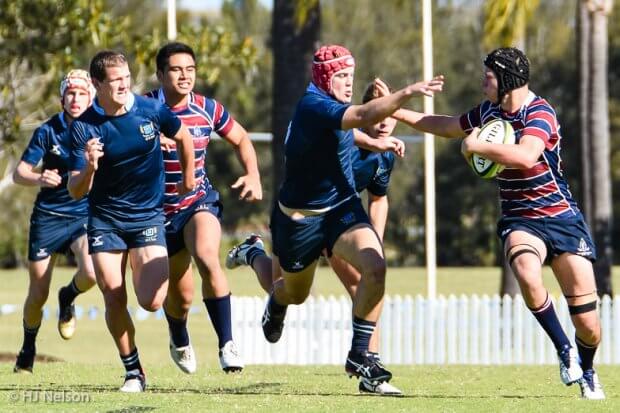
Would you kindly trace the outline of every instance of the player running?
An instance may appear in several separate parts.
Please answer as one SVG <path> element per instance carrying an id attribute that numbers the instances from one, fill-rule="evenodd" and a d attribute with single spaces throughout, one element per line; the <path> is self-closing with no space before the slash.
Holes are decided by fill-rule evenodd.
<path id="1" fill-rule="evenodd" d="M 319 256 L 324 248 L 329 255 L 334 254 L 361 270 L 361 279 L 353 301 L 353 334 L 352 345 L 345 364 L 346 373 L 377 383 L 390 381 L 392 375 L 368 353 L 368 345 L 380 313 L 383 299 L 386 267 L 381 242 L 371 225 L 355 190 L 352 167 L 352 154 L 355 137 L 353 129 L 373 124 L 390 115 L 413 96 L 425 94 L 431 96 L 442 88 L 443 80 L 439 78 L 411 85 L 388 96 L 373 100 L 363 105 L 350 105 L 355 62 L 351 53 L 340 45 L 323 46 L 315 53 L 312 68 L 312 81 L 298 104 L 285 140 L 285 177 L 272 216 L 271 227 L 274 250 L 274 265 L 278 265 L 282 277 L 275 282 L 263 316 L 263 331 L 268 341 L 275 343 L 281 336 L 287 305 L 300 304 L 308 297 Z"/>
<path id="2" fill-rule="evenodd" d="M 562 136 L 555 111 L 547 101 L 529 90 L 530 64 L 524 53 L 516 48 L 500 48 L 490 53 L 484 60 L 484 74 L 482 86 L 486 100 L 470 111 L 460 116 L 427 115 L 415 112 L 397 113 L 393 115 L 422 131 L 448 137 L 463 137 L 462 152 L 467 159 L 474 153 L 507 167 L 497 176 L 502 214 L 496 231 L 503 242 L 505 257 L 517 277 L 525 303 L 553 343 L 558 353 L 561 379 L 564 384 L 579 383 L 582 397 L 588 399 L 604 399 L 605 395 L 593 365 L 593 359 L 601 338 L 600 321 L 597 312 L 597 295 L 592 263 L 597 255 L 589 230 L 579 209 L 570 192 L 561 168 L 560 148 Z M 542 279 L 542 266 L 547 258 L 566 298 L 572 322 L 576 330 L 574 349 L 562 328 Z M 477 128 L 494 119 L 502 119 L 510 122 L 515 132 L 517 145 L 492 144 L 477 140 Z"/>
<path id="3" fill-rule="evenodd" d="M 219 361 L 224 372 L 241 371 L 245 365 L 233 340 L 231 317 L 231 295 L 229 285 L 219 260 L 221 233 L 220 221 L 223 209 L 218 192 L 212 185 L 207 175 L 205 160 L 211 133 L 216 132 L 232 145 L 246 174 L 238 178 L 232 187 L 240 190 L 240 199 L 250 202 L 262 200 L 262 190 L 255 151 L 246 131 L 218 101 L 193 92 L 196 78 L 196 61 L 194 51 L 186 44 L 175 42 L 162 47 L 156 56 L 157 74 L 161 87 L 147 94 L 167 105 L 189 129 L 193 136 L 196 165 L 196 188 L 187 194 L 179 195 L 174 184 L 179 178 L 179 159 L 174 143 L 167 143 L 163 153 L 166 176 L 164 208 L 166 216 L 166 237 L 170 269 L 170 281 L 164 307 L 170 334 L 170 355 L 182 372 L 191 373 L 196 372 L 196 359 L 187 328 L 187 317 L 192 302 L 194 289 L 191 262 L 192 256 L 202 279 L 202 296 L 213 326 L 218 337 Z"/>
<path id="4" fill-rule="evenodd" d="M 368 204 L 367 208 L 370 222 L 382 241 L 384 233 L 389 207 L 387 193 L 390 177 L 394 164 L 394 152 L 372 152 L 366 149 L 354 147 L 352 165 L 356 192 L 367 191 L 368 199 Z M 231 249 L 227 255 L 226 266 L 231 269 L 243 265 L 250 265 L 255 272 L 261 286 L 268 294 L 271 290 L 273 281 L 272 268 L 272 259 L 265 254 L 263 243 L 259 235 L 253 234 L 244 241 Z M 332 255 L 327 259 L 352 299 L 354 298 L 361 279 L 361 274 L 357 269 L 339 257 Z M 362 132 L 375 139 L 390 137 L 397 123 L 394 118 L 388 117 L 375 124 L 362 128 Z M 384 395 L 399 395 L 403 393 L 386 381 L 375 385 L 363 377 L 358 385 L 361 392 L 369 392 Z M 388 87 L 382 80 L 377 79 L 366 87 L 363 99 L 363 103 L 379 97 L 377 88 L 384 88 L 389 91 Z M 378 324 L 369 342 L 369 355 L 380 363 L 379 348 L 379 331 Z"/>
<path id="5" fill-rule="evenodd" d="M 62 338 L 68 340 L 74 336 L 76 321 L 73 301 L 78 295 L 90 289 L 96 283 L 91 259 L 87 252 L 86 229 L 88 213 L 87 199 L 73 200 L 66 189 L 70 148 L 69 126 L 91 105 L 96 93 L 87 71 L 76 69 L 67 73 L 60 83 L 60 97 L 63 111 L 53 116 L 35 131 L 13 174 L 14 182 L 21 185 L 41 187 L 34 204 L 30 222 L 28 261 L 30 280 L 28 292 L 24 305 L 23 318 L 24 339 L 13 372 L 32 372 L 36 351 L 35 341 L 42 319 L 42 309 L 48 297 L 52 273 L 58 254 L 72 250 L 79 268 L 69 283 L 60 289 L 58 294 L 59 306 L 58 330 Z M 36 167 L 42 161 L 40 172 Z"/>
<path id="6" fill-rule="evenodd" d="M 126 371 L 122 392 L 141 392 L 145 390 L 146 380 L 135 342 L 135 330 L 127 309 L 127 296 L 125 280 L 126 261 L 130 260 L 134 288 L 139 305 L 148 311 L 156 311 L 161 307 L 166 294 L 168 279 L 168 262 L 164 231 L 163 200 L 164 174 L 162 152 L 160 146 L 160 132 L 174 139 L 179 147 L 182 175 L 177 183 L 179 192 L 184 193 L 194 190 L 194 155 L 191 135 L 169 108 L 155 100 L 135 95 L 130 91 L 131 77 L 126 57 L 114 51 L 101 51 L 91 59 L 90 71 L 98 96 L 91 108 L 72 124 L 69 191 L 74 198 L 79 199 L 88 193 L 90 212 L 88 227 L 89 248 L 93 261 L 99 287 L 103 293 L 106 311 L 106 323 L 118 349 Z"/>

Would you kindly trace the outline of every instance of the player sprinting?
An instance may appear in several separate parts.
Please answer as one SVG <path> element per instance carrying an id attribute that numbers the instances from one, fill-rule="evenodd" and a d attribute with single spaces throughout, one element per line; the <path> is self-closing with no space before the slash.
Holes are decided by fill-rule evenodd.
<path id="1" fill-rule="evenodd" d="M 355 147 L 352 152 L 352 165 L 356 192 L 367 191 L 368 199 L 367 209 L 370 223 L 381 240 L 383 239 L 389 207 L 387 191 L 395 158 L 393 152 L 372 152 L 366 149 Z M 261 286 L 268 294 L 271 290 L 274 278 L 272 272 L 272 259 L 265 254 L 263 243 L 259 235 L 253 234 L 244 241 L 231 249 L 227 255 L 226 266 L 231 269 L 243 265 L 250 265 L 255 272 Z M 331 255 L 328 259 L 330 264 L 346 289 L 351 298 L 354 298 L 362 276 L 359 271 L 349 263 L 335 255 Z M 387 138 L 391 135 L 397 123 L 394 118 L 388 117 L 378 122 L 360 129 L 372 138 Z M 360 391 L 388 395 L 399 395 L 403 393 L 388 382 L 384 382 L 374 385 L 366 379 L 362 378 L 359 384 Z M 368 355 L 380 363 L 379 348 L 379 327 L 378 324 L 370 339 Z M 365 103 L 378 97 L 377 87 L 389 88 L 381 80 L 377 79 L 366 88 L 362 102 Z"/>
<path id="2" fill-rule="evenodd" d="M 274 250 L 274 265 L 278 265 L 282 278 L 275 282 L 263 315 L 263 332 L 269 342 L 276 343 L 281 336 L 287 305 L 300 304 L 308 297 L 319 256 L 324 248 L 329 255 L 334 254 L 361 270 L 361 280 L 353 301 L 353 331 L 352 346 L 347 358 L 345 368 L 348 374 L 363 378 L 375 383 L 388 382 L 392 374 L 368 354 L 368 344 L 380 313 L 383 299 L 386 268 L 381 241 L 371 226 L 355 189 L 353 178 L 351 156 L 355 138 L 353 129 L 373 124 L 391 114 L 414 95 L 431 94 L 442 89 L 443 80 L 439 79 L 413 84 L 388 96 L 373 100 L 363 105 L 350 105 L 355 62 L 351 53 L 343 46 L 332 45 L 322 47 L 315 53 L 312 68 L 312 81 L 298 104 L 285 140 L 285 177 L 271 218 L 271 227 Z"/>
<path id="3" fill-rule="evenodd" d="M 91 107 L 71 127 L 71 174 L 68 187 L 71 196 L 78 199 L 88 194 L 89 207 L 88 240 L 99 287 L 103 294 L 106 312 L 106 323 L 118 349 L 126 371 L 122 392 L 141 392 L 145 390 L 146 380 L 135 342 L 135 330 L 127 309 L 127 296 L 125 280 L 126 261 L 130 260 L 134 288 L 138 302 L 146 311 L 155 311 L 161 307 L 166 294 L 168 279 L 168 261 L 164 233 L 163 198 L 164 176 L 162 152 L 160 146 L 160 132 L 174 139 L 179 147 L 182 176 L 177 184 L 181 194 L 194 189 L 194 156 L 191 134 L 167 106 L 155 100 L 135 95 L 130 91 L 131 75 L 125 55 L 112 51 L 101 51 L 91 59 L 90 73 L 97 91 L 97 98 Z"/>
<path id="4" fill-rule="evenodd" d="M 218 337 L 219 362 L 225 372 L 241 371 L 245 365 L 233 340 L 231 317 L 231 295 L 229 285 L 219 260 L 222 207 L 218 193 L 209 180 L 205 163 L 211 133 L 216 132 L 233 146 L 246 173 L 231 186 L 240 189 L 240 199 L 250 202 L 262 200 L 262 190 L 255 151 L 246 131 L 229 113 L 220 102 L 193 92 L 196 76 L 196 62 L 194 52 L 187 44 L 175 42 L 162 46 L 157 55 L 157 76 L 162 87 L 147 94 L 168 105 L 189 129 L 193 136 L 196 164 L 196 190 L 179 196 L 174 184 L 179 178 L 179 160 L 174 144 L 166 145 L 163 155 L 166 174 L 166 185 L 164 207 L 166 218 L 166 236 L 170 269 L 170 281 L 164 307 L 170 333 L 170 353 L 173 360 L 183 372 L 192 373 L 196 371 L 196 359 L 187 328 L 187 319 L 194 291 L 191 263 L 192 256 L 202 277 L 202 296 L 213 326 Z"/>
<path id="5" fill-rule="evenodd" d="M 24 340 L 14 368 L 15 372 L 32 372 L 36 351 L 35 341 L 42 319 L 42 308 L 48 298 L 51 279 L 57 254 L 66 252 L 70 249 L 74 254 L 78 268 L 70 283 L 60 289 L 58 294 L 59 306 L 58 330 L 62 338 L 67 340 L 73 337 L 76 327 L 74 300 L 78 295 L 90 289 L 95 283 L 95 276 L 86 241 L 86 228 L 88 213 L 88 200 L 73 200 L 66 189 L 70 148 L 69 126 L 90 106 L 96 94 L 88 72 L 77 69 L 67 72 L 60 84 L 60 97 L 62 110 L 36 129 L 13 174 L 14 183 L 27 186 L 41 186 L 35 201 L 30 221 L 28 264 L 30 280 L 28 292 L 24 305 L 23 318 Z M 42 161 L 40 172 L 35 168 Z"/>
<path id="6" fill-rule="evenodd" d="M 597 312 L 597 294 L 592 262 L 597 257 L 590 232 L 576 203 L 573 199 L 561 169 L 560 147 L 562 136 L 555 111 L 547 101 L 529 90 L 530 68 L 529 61 L 523 52 L 515 48 L 500 48 L 490 53 L 484 60 L 483 90 L 486 100 L 470 111 L 460 116 L 427 115 L 415 112 L 397 112 L 393 115 L 422 131 L 448 137 L 463 137 L 462 152 L 468 159 L 473 153 L 507 166 L 497 177 L 500 195 L 502 216 L 498 223 L 497 232 L 503 243 L 505 256 L 517 278 L 525 303 L 553 343 L 558 353 L 561 381 L 566 384 L 579 383 L 582 397 L 588 399 L 604 399 L 605 395 L 593 365 L 593 359 L 601 337 L 600 321 Z M 547 257 L 566 299 L 576 332 L 575 340 L 577 349 L 573 348 L 561 326 L 548 293 L 542 282 L 542 266 Z M 510 122 L 515 132 L 517 145 L 492 144 L 477 140 L 477 128 L 494 119 L 503 119 Z"/>

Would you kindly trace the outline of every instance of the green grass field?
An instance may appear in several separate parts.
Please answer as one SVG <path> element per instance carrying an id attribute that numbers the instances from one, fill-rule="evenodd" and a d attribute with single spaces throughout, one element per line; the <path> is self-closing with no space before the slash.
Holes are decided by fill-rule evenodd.
<path id="1" fill-rule="evenodd" d="M 99 411 L 103 412 L 156 411 L 277 411 L 392 411 L 552 412 L 582 410 L 596 411 L 620 411 L 620 366 L 601 366 L 598 370 L 609 399 L 603 402 L 586 402 L 579 399 L 577 386 L 565 387 L 560 383 L 556 366 L 393 366 L 394 384 L 405 392 L 405 397 L 397 399 L 358 395 L 356 381 L 347 379 L 342 366 L 248 366 L 241 375 L 226 375 L 219 369 L 215 336 L 198 295 L 193 304 L 202 310 L 190 318 L 189 326 L 199 362 L 197 375 L 187 376 L 176 369 L 169 357 L 167 327 L 163 320 L 150 319 L 136 323 L 138 346 L 149 383 L 148 393 L 135 395 L 120 394 L 117 389 L 122 382 L 123 369 L 102 317 L 92 320 L 80 319 L 75 337 L 69 341 L 62 340 L 57 333 L 55 319 L 46 320 L 42 325 L 37 342 L 38 353 L 57 358 L 62 361 L 49 363 L 36 362 L 34 376 L 12 374 L 14 355 L 21 343 L 21 313 L 0 315 L 0 351 L 5 357 L 0 363 L 0 411 Z M 499 270 L 494 268 L 441 268 L 438 274 L 438 293 L 443 294 L 494 294 L 499 289 Z M 387 294 L 424 294 L 426 290 L 423 268 L 389 270 Z M 0 271 L 0 303 L 22 304 L 27 286 L 26 270 Z M 239 269 L 229 273 L 231 288 L 235 295 L 257 295 L 262 294 L 250 271 Z M 344 291 L 329 269 L 321 268 L 318 273 L 313 293 L 341 295 Z M 71 277 L 71 269 L 59 268 L 54 277 L 49 304 L 55 312 L 57 288 Z M 99 291 L 93 290 L 78 298 L 78 305 L 103 307 Z M 546 283 L 552 292 L 558 290 L 552 276 L 546 272 Z M 45 397 L 55 398 L 56 402 L 44 402 Z M 130 302 L 135 306 L 135 299 L 130 292 Z M 615 286 L 620 281 L 615 270 Z"/>

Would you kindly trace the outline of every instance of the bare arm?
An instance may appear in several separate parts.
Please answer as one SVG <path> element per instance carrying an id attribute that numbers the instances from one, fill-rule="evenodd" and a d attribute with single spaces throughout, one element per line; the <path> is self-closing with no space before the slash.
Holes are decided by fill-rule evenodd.
<path id="1" fill-rule="evenodd" d="M 380 121 L 393 113 L 414 96 L 433 96 L 435 92 L 441 92 L 443 85 L 443 76 L 438 76 L 429 81 L 424 81 L 409 85 L 402 89 L 389 95 L 374 99 L 362 105 L 352 105 L 347 108 L 343 116 L 341 129 L 346 130 L 371 125 Z"/>
<path id="2" fill-rule="evenodd" d="M 86 142 L 86 147 L 84 152 L 87 162 L 85 167 L 79 171 L 71 171 L 69 176 L 67 188 L 71 197 L 75 199 L 79 199 L 86 195 L 91 189 L 95 173 L 98 168 L 98 159 L 104 156 L 103 147 L 98 138 L 93 138 Z"/>
<path id="3" fill-rule="evenodd" d="M 222 137 L 235 147 L 236 154 L 238 159 L 244 169 L 246 174 L 238 178 L 235 183 L 231 186 L 234 189 L 240 188 L 241 191 L 238 199 L 243 199 L 247 201 L 257 201 L 262 199 L 262 189 L 258 167 L 256 152 L 246 130 L 240 124 L 235 121 L 233 126 L 226 136 Z"/>
<path id="4" fill-rule="evenodd" d="M 391 116 L 399 121 L 404 123 L 417 130 L 448 138 L 461 138 L 466 135 L 460 125 L 459 117 L 455 116 L 428 114 L 421 113 L 406 109 L 400 109 Z"/>
<path id="5" fill-rule="evenodd" d="M 27 186 L 37 186 L 53 188 L 61 184 L 62 180 L 61 176 L 58 174 L 58 170 L 54 169 L 47 169 L 37 173 L 34 166 L 22 160 L 18 164 L 13 173 L 13 181 L 17 184 Z"/>
<path id="6" fill-rule="evenodd" d="M 403 141 L 392 136 L 381 138 L 373 138 L 362 131 L 358 129 L 353 129 L 355 145 L 362 148 L 375 152 L 392 152 L 401 157 L 403 157 L 405 153 L 405 145 Z"/>
<path id="7" fill-rule="evenodd" d="M 488 143 L 477 139 L 479 129 L 475 127 L 474 131 L 463 140 L 461 150 L 467 160 L 474 153 L 505 166 L 512 168 L 523 169 L 528 169 L 534 166 L 537 162 L 545 148 L 545 144 L 541 139 L 534 136 L 528 135 L 522 136 L 517 145 L 511 145 Z"/>
<path id="8" fill-rule="evenodd" d="M 180 195 L 190 192 L 194 189 L 195 185 L 194 165 L 195 159 L 194 153 L 193 138 L 186 126 L 182 124 L 181 127 L 174 137 L 170 137 L 175 141 L 177 148 L 177 152 L 181 166 L 183 178 L 182 183 L 177 184 L 177 189 Z"/>
<path id="9" fill-rule="evenodd" d="M 368 192 L 368 211 L 371 224 L 374 228 L 382 241 L 383 239 L 388 214 L 389 204 L 388 199 L 386 195 L 378 196 Z"/>

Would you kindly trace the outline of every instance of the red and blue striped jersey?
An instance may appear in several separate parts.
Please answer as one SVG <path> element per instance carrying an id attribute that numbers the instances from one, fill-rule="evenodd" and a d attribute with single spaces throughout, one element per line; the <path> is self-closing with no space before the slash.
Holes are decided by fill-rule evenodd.
<path id="1" fill-rule="evenodd" d="M 468 134 L 475 127 L 479 127 L 495 119 L 503 119 L 509 121 L 514 129 L 517 144 L 522 136 L 529 135 L 539 138 L 545 143 L 545 149 L 535 165 L 528 169 L 505 168 L 496 178 L 498 182 L 502 215 L 508 217 L 542 218 L 547 217 L 570 218 L 580 213 L 567 184 L 563 175 L 560 148 L 561 139 L 560 128 L 555 111 L 548 102 L 530 91 L 528 96 L 521 109 L 514 113 L 504 112 L 500 106 L 487 100 L 460 117 L 461 128 Z"/>
<path id="2" fill-rule="evenodd" d="M 165 178 L 164 212 L 168 217 L 186 208 L 214 190 L 208 178 L 205 162 L 208 146 L 212 132 L 216 132 L 222 136 L 228 134 L 234 124 L 234 120 L 222 104 L 213 99 L 210 99 L 191 91 L 187 106 L 171 108 L 172 112 L 179 117 L 184 125 L 188 128 L 193 137 L 195 160 L 195 172 L 196 186 L 195 190 L 182 196 L 177 193 L 176 184 L 182 180 L 181 164 L 175 146 L 168 151 L 163 151 Z M 157 99 L 166 103 L 162 88 L 148 92 L 145 96 Z"/>

